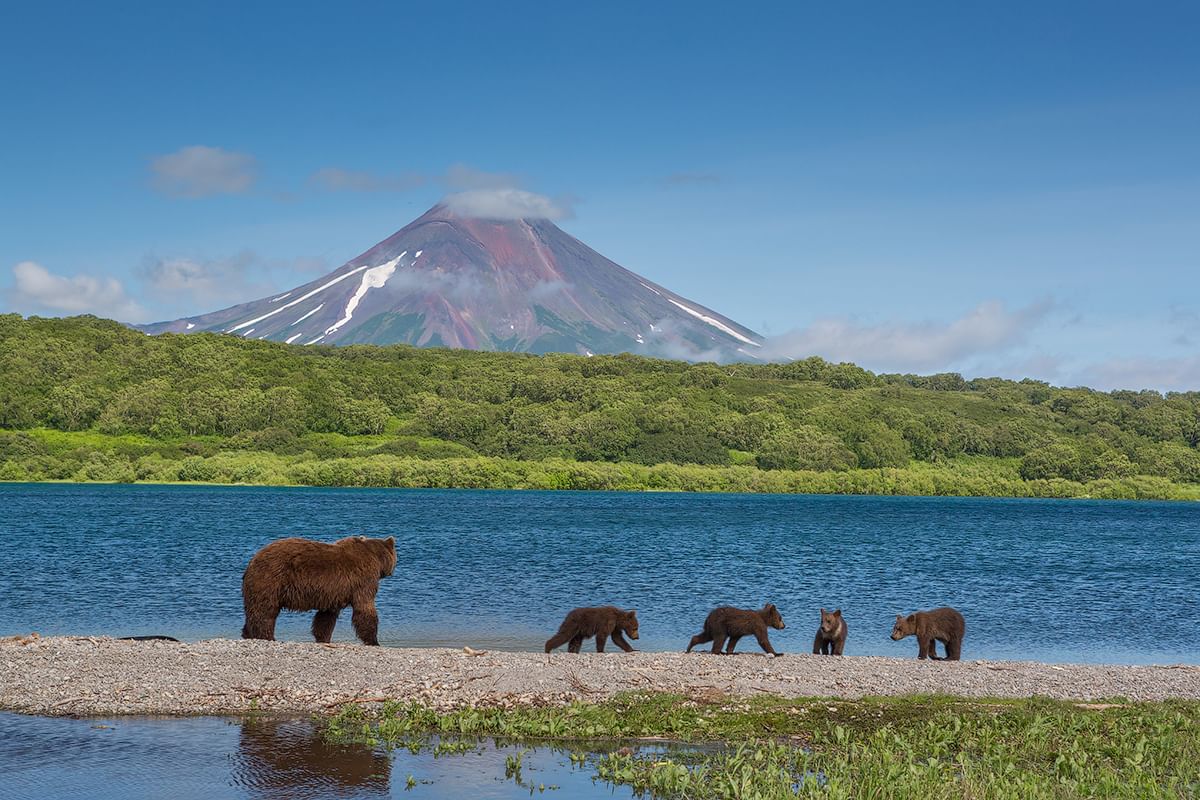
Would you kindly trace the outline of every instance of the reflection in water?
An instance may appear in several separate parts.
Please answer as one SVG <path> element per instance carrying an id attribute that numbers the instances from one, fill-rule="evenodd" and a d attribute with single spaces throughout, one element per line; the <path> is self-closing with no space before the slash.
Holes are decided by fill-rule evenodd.
<path id="1" fill-rule="evenodd" d="M 232 777 L 234 783 L 246 788 L 250 797 L 278 800 L 332 796 L 372 798 L 389 796 L 390 757 L 372 748 L 359 745 L 337 745 L 326 742 L 312 724 L 304 720 L 274 719 L 246 719 L 241 724 Z"/>
<path id="2" fill-rule="evenodd" d="M 591 769 L 575 769 L 568 754 L 548 748 L 482 741 L 469 752 L 437 756 L 428 748 L 416 754 L 404 748 L 388 752 L 364 746 L 332 745 L 323 740 L 316 725 L 310 720 L 134 717 L 113 719 L 47 718 L 0 713 L 0 800 L 224 800 L 315 800 L 320 797 L 353 800 L 411 797 L 427 800 L 523 800 L 542 787 L 556 787 L 555 798 L 631 798 L 631 790 L 593 781 Z M 506 777 L 506 759 L 520 755 L 523 763 L 523 784 Z"/>

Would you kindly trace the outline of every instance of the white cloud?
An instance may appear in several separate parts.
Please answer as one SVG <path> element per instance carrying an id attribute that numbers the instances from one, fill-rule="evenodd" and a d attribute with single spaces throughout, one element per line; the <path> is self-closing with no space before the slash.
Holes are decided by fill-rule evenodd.
<path id="1" fill-rule="evenodd" d="M 176 152 L 156 157 L 151 161 L 151 169 L 154 174 L 154 186 L 160 191 L 173 196 L 194 198 L 223 193 L 239 193 L 247 191 L 255 182 L 255 159 L 250 155 L 232 152 L 219 148 L 196 145 L 182 148 Z"/>
<path id="2" fill-rule="evenodd" d="M 244 302 L 257 294 L 269 292 L 274 288 L 271 284 L 253 278 L 248 272 L 259 264 L 254 253 L 244 252 L 228 258 L 202 260 L 185 257 L 151 258 L 144 263 L 139 275 L 149 292 L 160 301 L 184 300 L 203 303 L 230 302 Z"/>
<path id="3" fill-rule="evenodd" d="M 570 284 L 563 280 L 558 279 L 538 281 L 526 294 L 531 301 L 545 301 L 571 288 Z"/>
<path id="4" fill-rule="evenodd" d="M 1104 391 L 1123 389 L 1139 390 L 1148 388 L 1160 391 L 1200 391 L 1200 357 L 1193 356 L 1170 358 L 1140 357 L 1114 358 L 1088 365 L 1079 371 L 1075 385 L 1084 385 Z"/>
<path id="5" fill-rule="evenodd" d="M 90 313 L 126 322 L 145 321 L 148 317 L 146 310 L 127 295 L 121 283 L 113 278 L 100 278 L 82 274 L 69 277 L 55 274 L 36 262 L 26 261 L 18 264 L 12 269 L 16 284 L 9 292 L 12 303 L 23 310 L 27 309 L 68 314 Z"/>
<path id="6" fill-rule="evenodd" d="M 806 328 L 769 338 L 756 354 L 771 360 L 802 358 L 815 355 L 835 362 L 850 361 L 873 370 L 887 372 L 934 372 L 947 369 L 975 356 L 1005 351 L 1024 343 L 1029 332 L 1045 319 L 1053 305 L 1049 300 L 1010 312 L 998 302 L 990 301 L 981 304 L 960 318 L 948 323 L 920 322 L 890 322 L 872 325 L 861 325 L 848 318 L 832 318 L 819 320 Z"/>
<path id="7" fill-rule="evenodd" d="M 330 167 L 319 170 L 312 177 L 310 182 L 332 191 L 404 191 L 424 185 L 428 180 L 425 176 L 417 174 L 383 175 L 365 171 L 358 171 Z"/>
<path id="8" fill-rule="evenodd" d="M 545 196 L 517 189 L 475 189 L 449 195 L 441 201 L 452 211 L 462 216 L 490 219 L 543 219 L 558 220 L 571 216 L 570 209 Z"/>

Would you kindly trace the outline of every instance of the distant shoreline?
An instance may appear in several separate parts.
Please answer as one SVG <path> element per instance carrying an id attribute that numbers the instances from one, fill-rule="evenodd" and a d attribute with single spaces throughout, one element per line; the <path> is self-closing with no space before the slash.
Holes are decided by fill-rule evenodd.
<path id="1" fill-rule="evenodd" d="M 194 643 L 134 642 L 98 637 L 9 638 L 0 641 L 0 710 L 43 715 L 207 715 L 251 713 L 332 714 L 346 703 L 377 704 L 389 700 L 417 703 L 440 710 L 474 707 L 558 706 L 577 701 L 598 702 L 626 692 L 666 692 L 710 700 L 721 697 L 858 698 L 869 696 L 945 695 L 958 697 L 1019 699 L 1035 696 L 1089 702 L 1200 700 L 1200 665 L 1143 666 L 995 661 L 936 662 L 867 656 L 837 658 L 790 654 L 775 659 L 753 653 L 734 657 L 675 653 L 553 654 L 402 648 L 213 639 Z"/>
<path id="2" fill-rule="evenodd" d="M 466 480 L 459 482 L 422 479 L 419 466 L 408 480 L 392 483 L 377 481 L 347 482 L 262 482 L 203 480 L 115 480 L 70 478 L 44 479 L 0 478 L 0 485 L 29 484 L 62 485 L 114 485 L 294 488 L 503 490 L 629 492 L 675 494 L 736 494 L 972 498 L 1130 500 L 1186 502 L 1200 501 L 1200 486 L 1168 482 L 1158 478 L 1106 480 L 1082 484 L 1065 481 L 1009 481 L 1004 484 L 1006 492 L 979 490 L 967 479 L 959 486 L 939 475 L 940 492 L 928 490 L 929 471 L 893 468 L 832 473 L 762 473 L 770 477 L 759 483 L 742 481 L 721 484 L 716 475 L 702 475 L 703 480 L 680 486 L 666 486 L 610 480 L 611 474 L 594 481 L 579 475 L 569 475 L 565 485 L 547 485 L 540 481 L 500 480 Z M 621 467 L 631 467 L 640 472 L 673 471 L 690 468 L 673 465 L 643 466 L 605 463 L 620 475 Z M 694 467 L 697 471 L 712 472 L 722 468 Z M 574 462 L 587 467 L 591 462 Z M 534 468 L 541 462 L 527 462 Z"/>

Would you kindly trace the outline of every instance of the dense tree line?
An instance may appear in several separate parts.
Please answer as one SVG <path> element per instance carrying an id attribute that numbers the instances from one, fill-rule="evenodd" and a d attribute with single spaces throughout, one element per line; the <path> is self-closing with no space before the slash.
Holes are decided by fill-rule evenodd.
<path id="1" fill-rule="evenodd" d="M 582 462 L 835 473 L 928 466 L 950 471 L 984 463 L 1004 479 L 1084 483 L 1150 476 L 1181 484 L 1200 484 L 1200 394 L 1055 388 L 1039 381 L 967 380 L 958 375 L 877 375 L 850 364 L 830 364 L 817 357 L 783 364 L 695 364 L 630 356 L 532 355 L 371 346 L 299 347 L 212 334 L 147 336 L 109 321 L 89 317 L 47 319 L 2 315 L 0 319 L 0 431 L 0 459 L 34 477 L 78 477 L 80 470 L 102 476 L 119 461 L 121 476 L 138 478 L 138 460 L 153 457 L 190 465 L 178 479 L 206 479 L 197 465 L 221 453 L 270 453 L 292 462 L 371 457 L 434 460 L 492 459 L 489 463 Z"/>

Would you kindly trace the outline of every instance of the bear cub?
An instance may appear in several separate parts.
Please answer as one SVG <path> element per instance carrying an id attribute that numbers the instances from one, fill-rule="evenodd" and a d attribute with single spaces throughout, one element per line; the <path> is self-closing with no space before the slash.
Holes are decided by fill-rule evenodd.
<path id="1" fill-rule="evenodd" d="M 893 640 L 898 641 L 913 634 L 917 637 L 919 650 L 917 659 L 948 660 L 960 660 L 962 640 L 965 634 L 965 621 L 961 613 L 951 607 L 944 607 L 928 611 L 919 611 L 904 617 L 898 614 L 891 636 Z M 945 658 L 939 658 L 936 654 L 936 644 L 939 640 L 944 646 L 946 653 Z"/>
<path id="2" fill-rule="evenodd" d="M 351 536 L 331 544 L 299 538 L 285 538 L 266 545 L 252 557 L 244 573 L 242 585 L 245 619 L 242 638 L 273 640 L 276 621 L 281 610 L 316 611 L 312 624 L 312 633 L 316 642 L 329 642 L 340 612 L 348 606 L 353 608 L 352 623 L 358 638 L 366 645 L 377 645 L 378 617 L 375 602 L 379 581 L 393 573 L 397 560 L 394 537 L 383 539 Z"/>
<path id="3" fill-rule="evenodd" d="M 623 638 L 626 634 L 635 641 L 639 638 L 636 610 L 626 611 L 613 606 L 575 608 L 567 614 L 555 635 L 546 641 L 544 650 L 547 654 L 568 641 L 568 653 L 579 653 L 584 639 L 595 637 L 596 651 L 603 653 L 607 639 L 611 637 L 612 641 L 625 652 L 633 652 L 634 648 Z"/>
<path id="4" fill-rule="evenodd" d="M 829 612 L 822 608 L 820 609 L 821 621 L 815 637 L 812 652 L 819 655 L 831 655 L 842 656 L 847 636 L 847 626 L 839 609 Z"/>
<path id="5" fill-rule="evenodd" d="M 727 639 L 728 645 L 724 654 L 732 654 L 737 643 L 743 636 L 754 635 L 761 648 L 766 652 L 775 656 L 783 655 L 774 650 L 768 638 L 768 626 L 780 630 L 786 627 L 780 614 L 775 605 L 768 603 L 760 610 L 740 609 L 727 606 L 719 607 L 710 612 L 704 623 L 702 631 L 691 639 L 686 651 L 690 653 L 695 646 L 709 642 L 713 642 L 711 653 L 720 654 Z"/>

